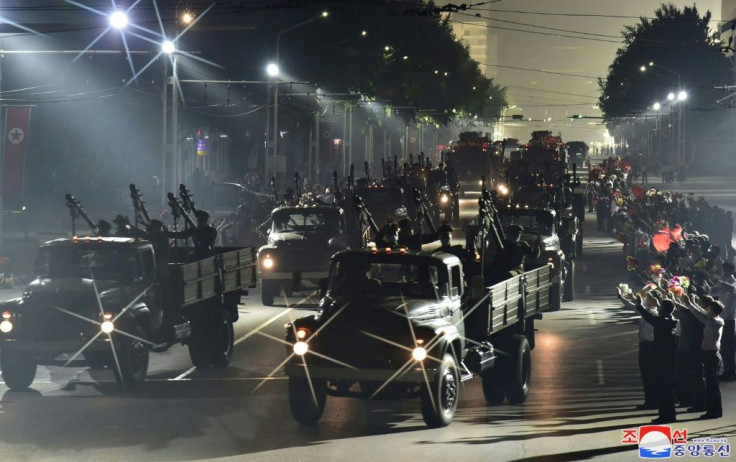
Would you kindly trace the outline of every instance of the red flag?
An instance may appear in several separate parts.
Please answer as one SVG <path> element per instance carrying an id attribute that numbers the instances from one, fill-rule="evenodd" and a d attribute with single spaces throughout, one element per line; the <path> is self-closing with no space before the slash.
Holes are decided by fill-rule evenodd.
<path id="1" fill-rule="evenodd" d="M 30 117 L 31 107 L 7 107 L 5 117 L 2 174 L 2 193 L 4 208 L 20 208 L 24 191 L 24 168 L 29 136 Z"/>

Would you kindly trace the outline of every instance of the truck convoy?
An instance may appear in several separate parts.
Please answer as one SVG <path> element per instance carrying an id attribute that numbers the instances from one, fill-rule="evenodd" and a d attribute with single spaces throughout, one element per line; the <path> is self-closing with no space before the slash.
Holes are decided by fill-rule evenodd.
<path id="1" fill-rule="evenodd" d="M 466 193 L 473 191 L 479 192 L 481 188 L 478 177 L 485 176 L 493 188 L 500 173 L 500 158 L 491 140 L 480 132 L 464 132 L 459 134 L 459 139 L 452 144 L 452 149 L 447 158 L 448 167 L 452 168 L 457 175 L 461 192 Z"/>
<path id="2" fill-rule="evenodd" d="M 142 219 L 147 231 L 126 224 L 127 236 L 92 236 L 55 239 L 40 246 L 35 272 L 35 279 L 27 285 L 21 297 L 0 304 L 0 366 L 5 383 L 13 390 L 25 389 L 33 383 L 38 365 L 84 365 L 96 368 L 108 367 L 113 370 L 117 381 L 122 387 L 135 387 L 146 379 L 150 352 L 161 352 L 179 343 L 187 345 L 192 363 L 198 367 L 223 367 L 229 364 L 233 351 L 233 324 L 238 318 L 237 306 L 243 293 L 255 285 L 255 252 L 253 248 L 216 248 L 212 256 L 195 260 L 188 258 L 188 249 L 184 247 L 169 248 L 168 239 L 160 223 L 150 219 L 136 188 L 131 185 L 137 220 Z M 105 234 L 86 215 L 77 200 L 68 194 L 67 198 L 73 219 L 81 215 L 100 234 Z M 185 212 L 180 202 L 172 213 L 177 216 Z"/>
<path id="3" fill-rule="evenodd" d="M 293 321 L 286 326 L 287 360 L 284 370 L 289 379 L 288 389 L 292 415 L 301 424 L 313 424 L 321 418 L 328 395 L 361 398 L 419 398 L 424 422 L 431 427 L 448 426 L 453 420 L 464 381 L 480 375 L 486 401 L 491 405 L 499 405 L 506 399 L 513 404 L 524 403 L 528 394 L 532 368 L 531 351 L 534 346 L 534 320 L 549 308 L 553 276 L 551 263 L 536 265 L 517 275 L 495 274 L 489 246 L 503 250 L 503 231 L 494 205 L 485 189 L 479 203 L 479 214 L 469 232 L 468 242 L 481 244 L 469 248 L 463 259 L 442 249 L 415 252 L 393 247 L 341 251 L 332 257 L 327 287 L 317 314 Z"/>

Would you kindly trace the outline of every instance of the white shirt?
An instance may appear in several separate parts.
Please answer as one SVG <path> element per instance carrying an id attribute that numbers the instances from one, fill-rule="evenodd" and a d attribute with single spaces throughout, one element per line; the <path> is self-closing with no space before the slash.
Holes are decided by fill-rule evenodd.
<path id="1" fill-rule="evenodd" d="M 654 340 L 654 326 L 648 322 L 642 317 L 640 317 L 639 330 L 639 342 L 647 341 L 652 343 Z M 618 288 L 619 298 L 627 309 L 631 310 L 637 313 L 636 307 L 637 303 L 630 299 L 622 295 L 620 288 Z M 645 305 L 646 300 L 643 300 L 642 306 L 651 313 L 656 316 L 657 314 L 655 307 Z"/>

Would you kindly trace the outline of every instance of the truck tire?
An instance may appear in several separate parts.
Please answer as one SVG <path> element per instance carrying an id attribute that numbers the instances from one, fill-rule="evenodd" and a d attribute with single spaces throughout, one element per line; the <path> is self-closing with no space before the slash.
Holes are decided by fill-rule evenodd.
<path id="1" fill-rule="evenodd" d="M 557 311 L 561 309 L 562 297 L 563 283 L 553 283 L 550 289 L 549 311 Z"/>
<path id="2" fill-rule="evenodd" d="M 504 372 L 500 360 L 494 368 L 484 371 L 481 375 L 483 393 L 488 405 L 495 406 L 501 405 L 505 401 L 506 395 L 501 378 L 501 377 Z"/>
<path id="3" fill-rule="evenodd" d="M 30 386 L 34 379 L 36 374 L 37 364 L 34 356 L 28 353 L 24 352 L 3 350 L 0 355 L 0 367 L 5 384 L 12 390 L 25 390 Z"/>
<path id="4" fill-rule="evenodd" d="M 459 399 L 460 379 L 456 362 L 454 358 L 451 354 L 445 354 L 439 366 L 435 380 L 428 386 L 423 384 L 423 391 L 421 395 L 421 409 L 424 420 L 428 427 L 433 428 L 444 427 L 452 423 Z"/>
<path id="5" fill-rule="evenodd" d="M 563 301 L 574 301 L 574 261 L 571 261 L 564 263 L 568 266 L 563 286 Z"/>
<path id="6" fill-rule="evenodd" d="M 105 368 L 108 364 L 107 356 L 105 354 L 98 351 L 86 351 L 84 354 L 86 360 L 89 368 L 93 370 L 100 370 Z"/>
<path id="7" fill-rule="evenodd" d="M 273 306 L 274 302 L 274 298 L 279 294 L 281 289 L 280 285 L 278 281 L 264 280 L 262 282 L 261 294 L 262 302 L 263 306 Z"/>
<path id="8" fill-rule="evenodd" d="M 145 380 L 149 363 L 149 351 L 148 347 L 141 339 L 145 339 L 145 335 L 143 331 L 140 327 L 136 327 L 130 333 L 140 339 L 135 339 L 130 337 L 119 335 L 114 338 L 114 348 L 116 348 L 117 362 L 114 367 L 114 371 L 116 380 L 121 387 L 128 388 L 133 388 L 142 384 Z"/>
<path id="9" fill-rule="evenodd" d="M 576 240 L 576 255 L 579 256 L 583 255 L 583 233 L 581 228 L 578 232 Z"/>
<path id="10" fill-rule="evenodd" d="M 232 322 L 225 319 L 220 319 L 213 327 L 211 347 L 211 362 L 214 367 L 227 367 L 231 360 L 234 348 L 234 331 Z"/>
<path id="11" fill-rule="evenodd" d="M 305 425 L 313 425 L 320 419 L 324 411 L 326 403 L 327 390 L 326 381 L 318 379 L 311 379 L 311 386 L 308 378 L 303 377 L 289 377 L 289 381 L 288 388 L 291 413 L 298 422 Z M 312 389 L 315 391 L 313 396 Z"/>
<path id="12" fill-rule="evenodd" d="M 201 313 L 192 319 L 191 334 L 187 342 L 190 358 L 194 366 L 201 369 L 209 366 L 212 358 L 211 349 L 211 337 L 208 332 L 210 326 L 207 324 L 205 314 Z"/>
<path id="13" fill-rule="evenodd" d="M 502 375 L 505 389 L 508 399 L 511 404 L 520 404 L 525 402 L 528 396 L 532 370 L 531 359 L 531 349 L 528 341 L 524 335 L 516 334 L 513 338 L 509 352 L 510 356 L 505 358 L 503 362 L 507 365 Z"/>

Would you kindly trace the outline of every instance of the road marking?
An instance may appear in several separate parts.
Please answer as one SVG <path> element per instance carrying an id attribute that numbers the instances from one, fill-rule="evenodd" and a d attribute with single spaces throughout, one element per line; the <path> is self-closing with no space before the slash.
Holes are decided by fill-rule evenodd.
<path id="1" fill-rule="evenodd" d="M 171 379 L 166 379 L 169 381 L 176 381 L 185 379 L 186 377 L 194 371 L 196 370 L 196 366 L 195 366 L 186 371 L 180 375 L 176 377 Z"/>
<path id="2" fill-rule="evenodd" d="M 602 360 L 596 360 L 598 379 L 598 385 L 603 385 L 605 384 L 603 370 L 603 365 Z"/>
<path id="3" fill-rule="evenodd" d="M 589 317 L 589 321 L 591 325 L 595 325 L 597 322 L 597 320 L 595 318 L 594 313 L 588 313 Z"/>

